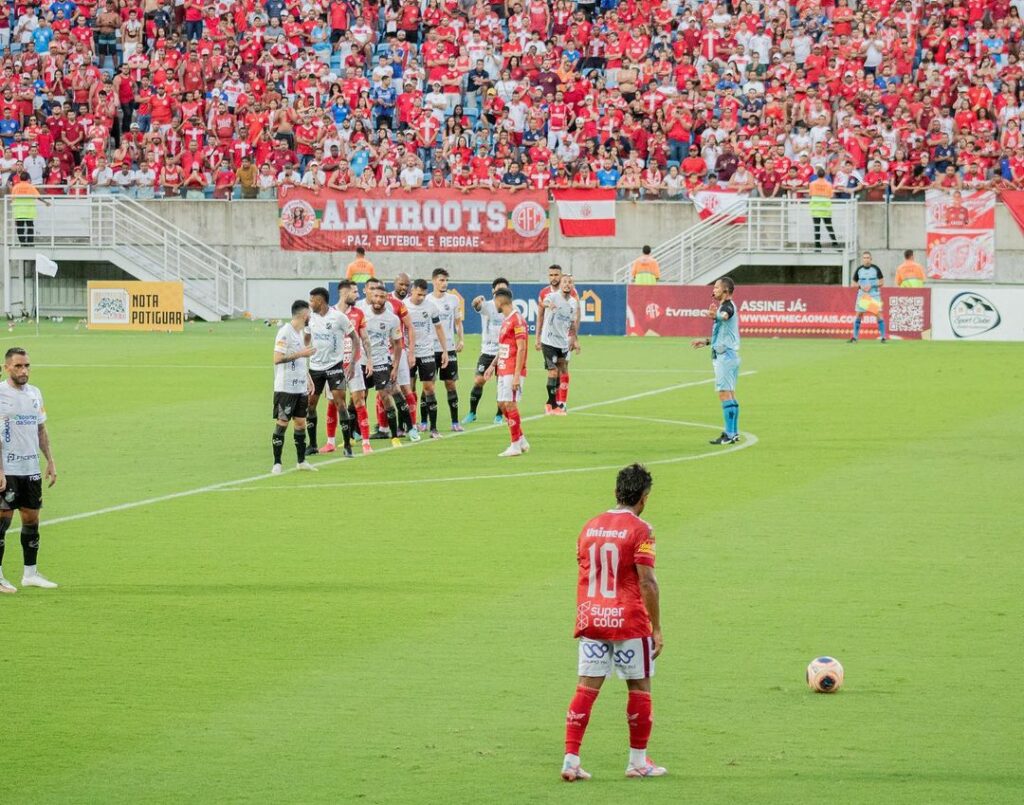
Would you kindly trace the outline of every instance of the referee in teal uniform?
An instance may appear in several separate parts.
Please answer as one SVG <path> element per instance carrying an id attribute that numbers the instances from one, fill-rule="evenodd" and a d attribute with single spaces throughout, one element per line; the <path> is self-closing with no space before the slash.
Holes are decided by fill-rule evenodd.
<path id="1" fill-rule="evenodd" d="M 697 339 L 692 342 L 693 348 L 711 347 L 716 387 L 723 411 L 724 429 L 718 438 L 711 440 L 710 444 L 733 444 L 739 441 L 738 421 L 739 405 L 735 395 L 740 363 L 739 350 L 740 342 L 738 313 L 732 300 L 735 284 L 731 278 L 723 277 L 715 282 L 712 292 L 714 300 L 708 311 L 708 316 L 714 320 L 710 338 Z"/>

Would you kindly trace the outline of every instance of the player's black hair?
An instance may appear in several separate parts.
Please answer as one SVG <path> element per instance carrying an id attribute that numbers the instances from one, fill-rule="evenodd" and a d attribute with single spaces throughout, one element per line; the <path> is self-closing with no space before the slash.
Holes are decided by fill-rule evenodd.
<path id="1" fill-rule="evenodd" d="M 358 286 L 355 282 L 345 279 L 347 280 L 341 280 L 338 284 L 339 293 L 344 290 Z"/>
<path id="2" fill-rule="evenodd" d="M 643 496 L 651 490 L 653 482 L 652 476 L 645 466 L 635 463 L 621 469 L 617 475 L 615 492 L 617 504 L 625 506 L 634 506 L 638 504 Z"/>
<path id="3" fill-rule="evenodd" d="M 440 267 L 433 270 L 431 276 L 432 279 L 440 276 L 449 277 L 449 272 L 445 269 Z"/>
<path id="4" fill-rule="evenodd" d="M 496 289 L 503 284 L 506 288 L 510 287 L 510 283 L 506 278 L 502 277 L 498 277 L 493 280 L 491 284 L 492 290 Z"/>
<path id="5" fill-rule="evenodd" d="M 412 288 L 417 288 L 424 291 L 428 291 L 428 282 L 424 279 L 420 278 L 416 279 L 412 282 Z"/>
<path id="6" fill-rule="evenodd" d="M 494 290 L 494 296 L 496 299 L 500 297 L 506 299 L 511 302 L 513 297 L 511 291 L 506 287 L 502 287 Z"/>
<path id="7" fill-rule="evenodd" d="M 731 296 L 734 291 L 735 287 L 735 281 L 730 277 L 726 276 L 718 279 L 717 281 L 722 283 L 726 290 Z"/>
<path id="8" fill-rule="evenodd" d="M 642 254 L 647 255 L 651 254 L 652 248 L 648 245 L 644 245 L 642 248 Z"/>
<path id="9" fill-rule="evenodd" d="M 914 252 L 913 249 L 906 249 L 904 252 L 904 258 L 906 259 L 910 259 L 914 256 Z"/>
<path id="10" fill-rule="evenodd" d="M 559 271 L 561 274 L 562 270 L 561 265 L 557 264 L 553 264 L 549 266 L 548 271 L 555 270 Z"/>
<path id="11" fill-rule="evenodd" d="M 27 353 L 25 349 L 20 347 L 15 346 L 8 349 L 5 354 L 5 362 L 10 360 L 14 355 L 18 355 L 25 356 Z"/>
<path id="12" fill-rule="evenodd" d="M 307 300 L 297 300 L 292 303 L 291 310 L 292 316 L 297 315 L 304 310 L 309 309 L 310 306 Z"/>
<path id="13" fill-rule="evenodd" d="M 309 291 L 309 296 L 318 296 L 322 298 L 325 302 L 329 300 L 329 292 L 326 288 L 322 287 L 316 287 Z"/>

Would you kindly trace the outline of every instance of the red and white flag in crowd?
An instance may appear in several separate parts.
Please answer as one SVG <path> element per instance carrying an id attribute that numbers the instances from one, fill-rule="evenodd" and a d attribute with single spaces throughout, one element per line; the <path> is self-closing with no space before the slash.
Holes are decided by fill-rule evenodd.
<path id="1" fill-rule="evenodd" d="M 559 189 L 551 191 L 557 207 L 560 231 L 564 237 L 586 237 L 615 236 L 616 230 L 615 189 Z"/>
<path id="2" fill-rule="evenodd" d="M 729 222 L 738 224 L 745 223 L 747 208 L 746 200 L 750 194 L 722 189 L 720 190 L 700 190 L 694 193 L 692 198 L 700 218 L 704 219 L 720 213 L 728 211 L 734 213 L 735 217 Z"/>

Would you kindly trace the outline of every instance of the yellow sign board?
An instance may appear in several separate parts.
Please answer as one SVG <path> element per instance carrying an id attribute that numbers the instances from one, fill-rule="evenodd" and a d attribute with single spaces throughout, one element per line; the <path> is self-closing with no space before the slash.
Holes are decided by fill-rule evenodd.
<path id="1" fill-rule="evenodd" d="M 170 331 L 183 331 L 185 314 L 182 282 L 100 281 L 91 281 L 87 283 L 88 309 L 88 328 L 94 330 Z"/>

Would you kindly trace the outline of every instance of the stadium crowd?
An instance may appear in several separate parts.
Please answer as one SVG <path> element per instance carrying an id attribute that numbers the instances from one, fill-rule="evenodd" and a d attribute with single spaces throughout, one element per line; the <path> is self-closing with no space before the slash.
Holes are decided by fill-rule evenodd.
<path id="1" fill-rule="evenodd" d="M 818 168 L 824 168 L 838 195 L 873 200 L 919 198 L 928 186 L 956 189 L 1024 187 L 1020 48 L 1024 0 L 736 0 L 730 3 L 689 0 L 320 0 L 10 0 L 0 21 L 0 139 L 0 180 L 8 187 L 22 172 L 49 193 L 129 193 L 138 197 L 272 198 L 294 186 L 411 192 L 422 186 L 505 189 L 579 187 L 616 187 L 621 198 L 687 199 L 697 189 L 723 187 L 767 196 L 804 195 Z"/>

